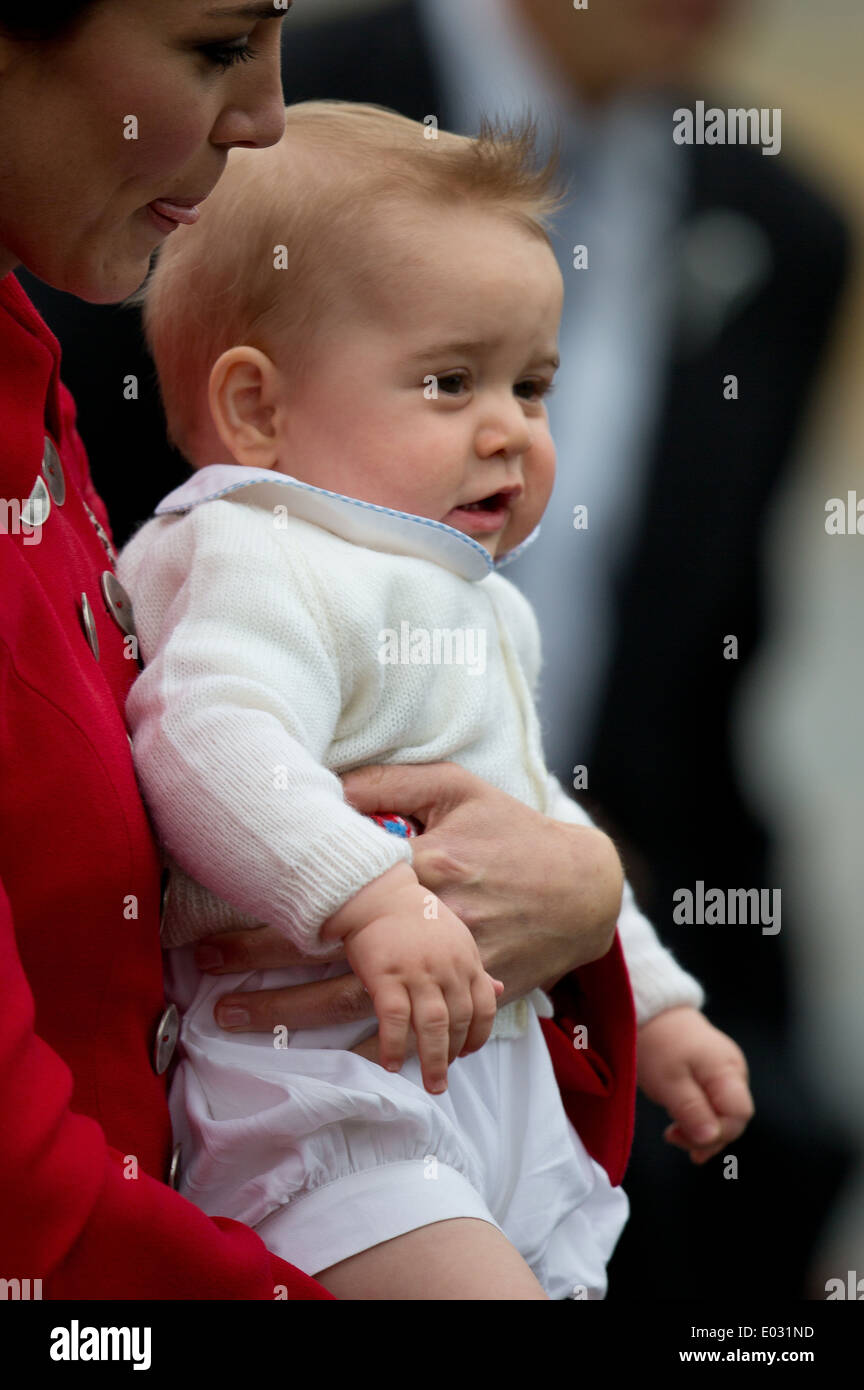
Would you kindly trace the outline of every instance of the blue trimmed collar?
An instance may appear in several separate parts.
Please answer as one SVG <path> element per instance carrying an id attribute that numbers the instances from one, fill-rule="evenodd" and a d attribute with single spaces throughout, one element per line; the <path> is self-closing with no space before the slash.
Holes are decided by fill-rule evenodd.
<path id="1" fill-rule="evenodd" d="M 154 511 L 157 516 L 185 512 L 205 501 L 228 497 L 242 490 L 254 492 L 249 500 L 264 508 L 285 507 L 288 513 L 330 531 L 355 544 L 375 550 L 418 557 L 437 563 L 466 579 L 476 581 L 507 565 L 538 537 L 539 525 L 526 539 L 499 559 L 494 559 L 479 542 L 444 523 L 359 500 L 315 486 L 270 470 L 227 464 L 206 465 L 161 501 Z"/>

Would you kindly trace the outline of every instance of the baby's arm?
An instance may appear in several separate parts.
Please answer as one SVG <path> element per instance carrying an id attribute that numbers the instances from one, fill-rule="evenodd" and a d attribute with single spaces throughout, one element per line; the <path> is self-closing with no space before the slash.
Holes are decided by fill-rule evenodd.
<path id="1" fill-rule="evenodd" d="M 434 1093 L 445 1092 L 448 1063 L 481 1047 L 488 1039 L 496 1013 L 496 997 L 505 987 L 486 973 L 471 931 L 436 897 L 422 888 L 411 866 L 400 863 L 358 893 L 325 924 L 321 939 L 342 939 L 349 962 L 371 996 L 380 1025 L 380 1063 L 392 1072 L 402 1068 L 409 1026 L 415 1031 L 425 1088 Z"/>
<path id="2" fill-rule="evenodd" d="M 241 912 L 281 929 L 309 958 L 333 957 L 333 943 L 320 940 L 321 925 L 368 883 L 411 856 L 410 842 L 390 835 L 346 804 L 339 779 L 322 765 L 339 719 L 343 692 L 338 653 L 299 546 L 289 548 L 274 529 L 270 513 L 224 500 L 199 506 L 183 518 L 147 524 L 122 553 L 119 572 L 133 599 L 141 652 L 147 664 L 128 697 L 127 711 L 139 777 L 165 847 L 184 871 Z"/>

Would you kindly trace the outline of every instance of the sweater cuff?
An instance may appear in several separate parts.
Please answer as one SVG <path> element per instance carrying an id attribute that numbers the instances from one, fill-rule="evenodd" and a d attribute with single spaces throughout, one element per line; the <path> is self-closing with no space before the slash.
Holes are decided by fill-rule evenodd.
<path id="1" fill-rule="evenodd" d="M 192 878 L 172 860 L 166 858 L 165 869 L 168 875 L 167 886 L 163 898 L 160 933 L 163 949 L 171 949 L 193 943 L 211 935 L 257 928 L 264 924 L 256 917 L 240 911 L 218 897 Z"/>
<path id="2" fill-rule="evenodd" d="M 626 954 L 638 1028 L 665 1010 L 680 1006 L 690 1006 L 701 1010 L 705 1002 L 705 995 L 700 983 L 676 962 L 672 954 L 658 944 L 647 949 L 632 951 Z"/>
<path id="3" fill-rule="evenodd" d="M 210 891 L 167 856 L 166 865 L 170 873 L 162 908 L 161 939 L 163 950 L 191 944 L 211 935 L 258 928 L 263 925 L 275 925 L 287 933 L 307 958 L 324 962 L 337 958 L 343 950 L 341 941 L 322 942 L 308 920 L 300 933 L 296 922 L 286 931 L 282 905 L 262 903 L 258 912 L 246 912 Z M 347 876 L 335 883 L 323 864 L 316 890 L 304 905 L 317 929 L 362 889 L 400 862 L 412 863 L 411 842 L 374 829 L 358 861 L 347 867 Z"/>

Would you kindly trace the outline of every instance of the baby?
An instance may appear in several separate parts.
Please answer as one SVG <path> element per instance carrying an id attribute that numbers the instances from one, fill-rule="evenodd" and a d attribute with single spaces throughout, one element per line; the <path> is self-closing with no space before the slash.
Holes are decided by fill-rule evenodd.
<path id="1" fill-rule="evenodd" d="M 444 1270 L 457 1268 L 465 1298 L 604 1297 L 607 1262 L 628 1216 L 627 1197 L 589 1155 L 564 1111 L 539 1019 L 554 1012 L 542 990 L 495 1010 L 502 984 L 486 974 L 470 930 L 416 879 L 409 826 L 396 836 L 345 803 L 338 775 L 365 764 L 453 761 L 552 818 L 591 824 L 546 770 L 532 697 L 540 666 L 538 627 L 528 603 L 497 571 L 534 537 L 553 482 L 555 459 L 545 403 L 555 375 L 563 283 L 545 228 L 559 200 L 550 167 L 535 168 L 529 130 L 471 140 L 421 126 L 379 108 L 324 102 L 288 107 L 284 140 L 267 151 L 235 149 L 198 223 L 171 236 L 141 297 L 172 437 L 197 470 L 131 539 L 118 568 L 134 604 L 144 668 L 126 706 L 141 784 L 174 869 L 164 931 L 172 996 L 184 1011 L 182 1058 L 171 1089 L 172 1117 L 183 1151 L 182 1191 L 206 1211 L 250 1223 L 272 1249 L 344 1297 L 447 1298 Z M 189 942 L 239 922 L 274 924 L 300 948 L 309 965 L 233 978 L 233 988 L 270 988 L 354 970 L 370 993 L 380 1029 L 380 1065 L 350 1050 L 376 1028 L 375 1020 L 267 1036 L 224 1033 L 213 1021 L 213 1004 L 227 985 L 197 972 Z M 619 926 L 641 1022 L 675 1006 L 702 1006 L 702 991 L 662 947 L 630 901 Z M 663 1053 L 671 1066 L 682 1051 L 670 1029 Z M 418 1054 L 405 1056 L 412 1029 Z"/>

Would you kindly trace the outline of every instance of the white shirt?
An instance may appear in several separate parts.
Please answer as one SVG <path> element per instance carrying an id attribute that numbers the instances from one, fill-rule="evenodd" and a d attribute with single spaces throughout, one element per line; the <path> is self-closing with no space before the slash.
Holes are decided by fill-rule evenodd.
<path id="1" fill-rule="evenodd" d="M 185 872 L 239 912 L 282 929 L 309 957 L 326 961 L 340 949 L 318 939 L 320 926 L 365 885 L 411 854 L 411 842 L 391 836 L 345 803 L 338 774 L 366 764 L 453 761 L 541 812 L 574 823 L 592 823 L 546 771 L 532 695 L 540 669 L 539 632 L 529 603 L 497 572 L 501 567 L 479 543 L 442 523 L 368 504 L 265 470 L 216 465 L 201 470 L 161 503 L 120 556 L 118 572 L 133 601 L 144 669 L 126 702 L 139 778 L 166 848 Z M 627 890 L 619 925 L 641 1022 L 676 1003 L 703 1004 L 702 990 L 660 944 Z M 193 939 L 219 927 L 206 895 L 183 904 L 188 916 L 167 920 L 166 945 Z M 552 1011 L 540 990 L 531 997 L 541 1014 Z M 498 1013 L 506 1028 L 509 1006 Z"/>

